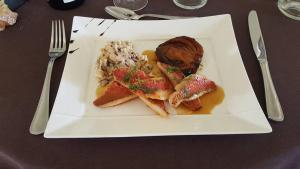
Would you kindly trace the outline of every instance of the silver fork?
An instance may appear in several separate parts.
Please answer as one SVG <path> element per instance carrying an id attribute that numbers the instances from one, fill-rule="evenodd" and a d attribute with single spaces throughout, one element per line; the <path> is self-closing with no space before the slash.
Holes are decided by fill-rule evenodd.
<path id="1" fill-rule="evenodd" d="M 46 76 L 44 82 L 42 91 L 37 108 L 30 126 L 29 130 L 31 134 L 36 135 L 44 133 L 49 117 L 49 97 L 50 83 L 52 70 L 54 62 L 56 59 L 64 54 L 66 50 L 66 42 L 65 31 L 64 22 L 61 20 L 52 20 L 51 43 L 50 41 L 49 55 L 50 59 L 48 64 Z"/>

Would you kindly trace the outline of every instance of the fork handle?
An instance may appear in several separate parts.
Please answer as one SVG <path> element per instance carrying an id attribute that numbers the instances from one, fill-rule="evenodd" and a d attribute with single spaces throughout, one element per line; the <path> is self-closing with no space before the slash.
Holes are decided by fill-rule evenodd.
<path id="1" fill-rule="evenodd" d="M 262 72 L 264 84 L 265 91 L 266 103 L 267 113 L 269 118 L 275 121 L 283 121 L 284 119 L 284 117 L 280 102 L 276 93 L 271 76 L 269 69 L 268 62 L 266 61 L 260 61 L 260 65 Z"/>
<path id="2" fill-rule="evenodd" d="M 38 104 L 37 108 L 30 126 L 30 128 L 29 130 L 31 134 L 36 135 L 44 133 L 49 117 L 49 99 L 50 83 L 53 65 L 53 64 L 55 60 L 54 58 L 51 58 L 48 64 L 47 69 L 46 76 L 44 82 L 42 91 Z"/>

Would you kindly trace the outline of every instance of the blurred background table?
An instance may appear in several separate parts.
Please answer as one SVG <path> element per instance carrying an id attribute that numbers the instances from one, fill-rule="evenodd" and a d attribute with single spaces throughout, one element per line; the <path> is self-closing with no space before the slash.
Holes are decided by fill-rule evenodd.
<path id="1" fill-rule="evenodd" d="M 300 42 L 300 22 L 289 19 L 280 13 L 277 8 L 276 1 L 262 1 L 256 0 L 246 1 L 228 0 L 224 1 L 214 0 L 208 0 L 207 5 L 200 9 L 191 11 L 181 9 L 175 6 L 171 0 L 150 0 L 148 6 L 137 13 L 155 13 L 186 16 L 207 16 L 227 13 L 231 14 L 238 44 L 249 77 L 262 108 L 265 110 L 263 82 L 259 66 L 252 48 L 248 30 L 247 16 L 250 10 L 255 9 L 258 13 L 266 45 L 273 80 L 286 117 L 283 123 L 270 122 L 274 131 L 269 134 L 247 135 L 197 136 L 144 137 L 136 138 L 75 139 L 46 139 L 41 136 L 34 136 L 29 134 L 28 130 L 40 96 L 48 60 L 47 54 L 50 40 L 50 24 L 52 19 L 64 19 L 69 38 L 73 16 L 80 16 L 112 18 L 103 11 L 105 6 L 112 5 L 112 0 L 87 0 L 81 7 L 68 11 L 60 11 L 50 8 L 46 1 L 30 0 L 18 10 L 19 16 L 18 21 L 15 25 L 0 33 L 0 75 L 1 79 L 0 88 L 0 169 L 60 169 L 64 168 L 81 169 L 181 169 L 197 169 L 201 168 L 212 169 L 248 169 L 269 168 L 284 169 L 291 168 L 295 169 L 300 168 L 300 108 L 299 104 L 300 96 L 300 54 L 299 50 Z M 53 105 L 60 81 L 65 61 L 65 57 L 56 61 L 53 71 L 50 101 L 50 108 Z"/>

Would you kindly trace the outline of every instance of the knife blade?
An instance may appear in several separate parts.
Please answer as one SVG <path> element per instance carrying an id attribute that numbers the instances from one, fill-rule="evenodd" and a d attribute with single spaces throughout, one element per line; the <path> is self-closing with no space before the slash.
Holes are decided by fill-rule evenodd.
<path id="1" fill-rule="evenodd" d="M 260 25 L 258 19 L 258 17 L 256 11 L 252 11 L 254 10 L 250 11 L 248 20 L 249 22 L 249 27 L 252 44 L 254 50 L 256 55 L 259 59 L 267 59 L 266 56 L 264 41 L 262 35 L 261 28 L 260 30 Z"/>
<path id="2" fill-rule="evenodd" d="M 266 51 L 262 34 L 256 11 L 252 10 L 249 14 L 248 19 L 249 30 L 253 48 L 258 60 L 259 61 L 263 77 L 265 93 L 266 103 L 268 118 L 269 118 L 275 121 L 283 121 L 284 117 L 280 102 L 279 101 L 271 76 L 268 64 L 267 58 Z"/>

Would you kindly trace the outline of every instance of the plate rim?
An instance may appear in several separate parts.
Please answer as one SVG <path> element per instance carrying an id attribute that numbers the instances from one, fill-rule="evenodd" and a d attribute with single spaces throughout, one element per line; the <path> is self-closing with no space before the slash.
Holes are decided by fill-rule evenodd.
<path id="1" fill-rule="evenodd" d="M 110 134 L 106 133 L 102 135 L 93 134 L 89 135 L 88 133 L 84 134 L 77 134 L 72 132 L 68 134 L 69 133 L 63 133 L 52 127 L 55 123 L 54 119 L 59 118 L 65 119 L 67 121 L 71 119 L 75 120 L 74 124 L 80 123 L 80 121 L 86 121 L 83 119 L 89 119 L 86 117 L 68 117 L 64 115 L 58 113 L 52 112 L 44 135 L 45 138 L 75 138 L 98 137 L 96 138 L 103 137 L 129 137 L 160 136 L 183 135 L 196 135 L 227 134 L 248 134 L 269 133 L 273 131 L 261 108 L 259 104 L 258 110 L 254 111 L 261 111 L 255 115 L 260 114 L 260 117 L 256 117 L 261 120 L 260 122 L 265 125 L 260 129 L 249 131 L 251 130 L 245 132 L 241 131 L 239 132 L 235 132 L 230 130 L 221 132 L 215 132 L 217 133 L 211 132 L 206 133 L 200 130 L 197 132 L 173 133 L 172 132 L 159 134 L 159 133 L 151 135 L 152 134 L 147 133 L 143 135 L 143 133 L 137 134 L 126 135 L 126 134 L 123 135 L 119 133 L 114 134 Z M 199 19 L 221 18 L 225 23 L 233 34 L 233 38 L 234 44 L 237 49 L 237 53 L 242 64 L 243 70 L 245 73 L 247 79 L 256 100 L 258 102 L 247 73 L 241 55 L 239 51 L 231 18 L 230 14 L 224 14 L 222 15 L 210 16 L 206 17 L 202 17 L 192 18 L 196 20 Z M 74 31 L 79 29 L 75 27 L 74 23 L 78 20 L 82 19 L 86 20 L 86 24 L 81 24 L 81 28 L 86 27 L 86 25 L 90 23 L 94 18 L 74 16 L 73 19 L 72 29 L 72 33 L 70 39 L 80 39 L 81 35 L 76 36 Z M 69 46 L 67 58 L 65 64 L 66 66 L 69 62 L 68 61 L 70 58 L 69 51 L 72 50 Z M 57 93 L 57 97 L 60 97 L 61 90 L 61 83 Z M 146 22 L 157 22 L 156 20 L 149 20 L 145 21 L 138 21 L 139 23 Z M 65 73 L 65 67 L 63 73 L 61 80 L 63 80 L 66 72 Z M 56 105 L 57 99 L 55 100 L 52 111 Z M 163 22 L 165 20 L 159 20 L 158 22 Z M 106 19 L 97 18 L 100 20 L 104 20 Z M 121 22 L 129 22 L 127 21 L 118 21 Z M 152 115 L 149 119 L 153 119 Z M 197 119 L 201 117 L 193 117 Z M 233 117 L 238 118 L 238 115 Z M 187 118 L 185 117 L 177 117 L 180 118 Z M 241 116 L 243 113 L 241 111 Z M 203 115 L 200 116 L 203 117 Z M 115 20 L 110 20 L 113 21 Z M 91 35 L 86 35 L 89 36 Z M 141 117 L 144 118 L 146 117 Z M 153 118 L 156 119 L 158 118 Z"/>

